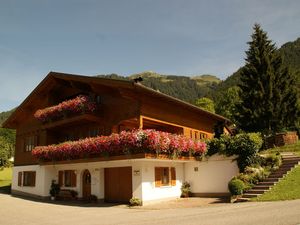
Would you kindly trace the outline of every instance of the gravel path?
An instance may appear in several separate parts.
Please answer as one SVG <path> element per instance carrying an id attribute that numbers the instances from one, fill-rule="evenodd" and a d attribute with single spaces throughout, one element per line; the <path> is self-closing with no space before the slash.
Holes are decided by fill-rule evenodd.
<path id="1" fill-rule="evenodd" d="M 221 225 L 225 224 L 236 225 L 250 224 L 277 225 L 296 225 L 300 224 L 300 200 L 276 202 L 260 202 L 233 204 L 217 204 L 210 206 L 206 206 L 187 208 L 165 209 L 156 210 L 144 208 L 136 208 L 130 209 L 124 206 L 108 206 L 104 207 L 88 205 L 77 206 L 63 205 L 33 201 L 12 197 L 8 195 L 0 194 L 0 224 L 3 225 L 61 225 L 75 225 L 79 224 L 94 225 L 117 225 L 121 224 L 128 225 L 168 224 L 177 225 L 197 225 L 201 224 L 206 225 Z"/>

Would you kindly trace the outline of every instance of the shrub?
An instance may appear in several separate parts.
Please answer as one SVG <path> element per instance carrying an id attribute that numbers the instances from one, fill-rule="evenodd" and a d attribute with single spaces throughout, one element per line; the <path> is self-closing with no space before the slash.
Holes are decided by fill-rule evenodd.
<path id="1" fill-rule="evenodd" d="M 221 154 L 226 152 L 226 149 L 227 139 L 230 137 L 222 135 L 220 138 L 214 138 L 210 140 L 207 141 L 207 151 L 206 155 L 211 156 L 217 153 Z"/>
<path id="2" fill-rule="evenodd" d="M 53 197 L 55 197 L 59 194 L 60 190 L 60 185 L 55 182 L 55 180 L 52 180 L 51 186 L 49 192 L 49 194 Z"/>
<path id="3" fill-rule="evenodd" d="M 235 178 L 231 180 L 228 184 L 228 188 L 232 196 L 233 195 L 240 195 L 242 194 L 245 187 L 245 186 L 242 180 Z"/>
<path id="4" fill-rule="evenodd" d="M 181 197 L 189 197 L 191 193 L 190 187 L 191 187 L 189 182 L 185 182 L 187 181 L 183 182 L 183 183 L 181 187 Z"/>
<path id="5" fill-rule="evenodd" d="M 138 198 L 134 197 L 129 200 L 129 205 L 132 206 L 141 206 L 142 205 L 142 201 Z"/>
<path id="6" fill-rule="evenodd" d="M 213 139 L 207 142 L 207 146 L 208 150 L 207 155 L 210 156 L 217 153 L 226 155 L 227 156 L 238 155 L 237 161 L 240 172 L 243 172 L 246 167 L 253 164 L 259 164 L 259 158 L 257 154 L 261 148 L 263 143 L 260 133 L 243 133 L 235 136 L 231 137 L 227 135 L 223 135 L 218 139 Z"/>
<path id="7" fill-rule="evenodd" d="M 281 165 L 282 161 L 281 156 L 276 154 L 271 154 L 261 157 L 262 159 L 261 165 L 265 167 L 267 167 L 274 170 L 275 169 L 276 169 Z"/>

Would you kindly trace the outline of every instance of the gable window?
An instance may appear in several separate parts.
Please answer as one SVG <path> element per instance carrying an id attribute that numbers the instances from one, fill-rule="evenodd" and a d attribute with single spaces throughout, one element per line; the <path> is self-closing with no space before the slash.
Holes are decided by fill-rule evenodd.
<path id="1" fill-rule="evenodd" d="M 33 135 L 25 137 L 24 144 L 24 151 L 27 152 L 31 152 L 33 150 L 36 145 L 37 147 L 37 142 L 38 140 L 37 135 Z"/>
<path id="2" fill-rule="evenodd" d="M 175 167 L 155 167 L 155 185 L 156 187 L 167 186 L 176 186 L 176 174 Z"/>
<path id="3" fill-rule="evenodd" d="M 61 170 L 63 171 L 59 171 L 59 184 L 60 186 L 69 187 L 76 187 L 76 175 L 75 170 Z"/>
<path id="4" fill-rule="evenodd" d="M 23 186 L 29 186 L 34 187 L 35 185 L 36 176 L 36 172 L 34 171 L 24 171 L 23 174 Z M 20 177 L 20 172 L 19 175 Z M 21 176 L 22 178 L 22 175 Z M 19 181 L 18 182 L 19 184 Z M 20 185 L 21 187 L 21 184 Z"/>

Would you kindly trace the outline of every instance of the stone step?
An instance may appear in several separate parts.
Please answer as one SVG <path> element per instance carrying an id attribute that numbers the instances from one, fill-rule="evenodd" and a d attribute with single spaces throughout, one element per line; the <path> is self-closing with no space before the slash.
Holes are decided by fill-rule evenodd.
<path id="1" fill-rule="evenodd" d="M 256 185 L 267 185 L 272 186 L 276 183 L 278 182 L 270 181 L 263 181 L 261 182 L 260 182 Z"/>
<path id="2" fill-rule="evenodd" d="M 279 179 L 277 178 L 267 178 L 263 181 L 272 182 L 278 182 Z"/>
<path id="3" fill-rule="evenodd" d="M 300 160 L 300 158 L 290 158 L 288 159 L 282 159 L 282 163 L 296 162 L 299 162 Z"/>
<path id="4" fill-rule="evenodd" d="M 262 195 L 260 194 L 254 194 L 248 193 L 250 194 L 246 193 L 242 195 L 242 198 L 252 198 Z"/>
<path id="5" fill-rule="evenodd" d="M 268 178 L 282 178 L 287 174 L 276 174 L 274 175 L 269 175 Z"/>
<path id="6" fill-rule="evenodd" d="M 270 186 L 268 185 L 262 185 L 258 184 L 256 185 L 251 189 L 257 190 L 255 189 L 261 190 L 259 189 L 264 190 L 269 190 L 269 189 L 271 185 Z"/>
<path id="7" fill-rule="evenodd" d="M 295 167 L 296 164 L 292 165 L 283 165 L 279 168 L 280 172 L 282 170 L 290 170 L 290 169 Z"/>
<path id="8" fill-rule="evenodd" d="M 250 198 L 246 198 L 243 197 L 236 199 L 234 203 L 245 202 L 251 201 L 250 200 Z"/>
<path id="9" fill-rule="evenodd" d="M 284 161 L 283 160 L 282 165 L 293 164 L 298 164 L 299 162 L 299 160 L 287 160 L 289 161 Z"/>
<path id="10" fill-rule="evenodd" d="M 284 174 L 290 171 L 292 169 L 287 169 L 283 170 L 278 170 L 274 171 L 269 175 L 280 174 Z"/>
<path id="11" fill-rule="evenodd" d="M 265 190 L 251 189 L 252 190 L 248 190 L 245 194 L 261 194 L 265 193 Z"/>

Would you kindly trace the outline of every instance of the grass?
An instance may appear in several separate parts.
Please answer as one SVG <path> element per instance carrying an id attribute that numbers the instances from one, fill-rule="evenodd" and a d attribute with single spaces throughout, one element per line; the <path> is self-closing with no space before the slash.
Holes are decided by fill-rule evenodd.
<path id="1" fill-rule="evenodd" d="M 263 153 L 268 153 L 285 152 L 293 152 L 298 155 L 300 155 L 300 141 L 296 142 L 298 143 L 286 145 L 285 146 L 277 147 L 270 149 L 264 151 Z"/>
<path id="2" fill-rule="evenodd" d="M 252 200 L 255 201 L 272 201 L 287 200 L 300 199 L 300 166 L 298 166 L 294 169 L 268 192 Z"/>
<path id="3" fill-rule="evenodd" d="M 2 171 L 0 168 L 0 187 L 2 187 L 7 186 L 11 184 L 12 176 L 12 168 L 4 168 Z"/>

